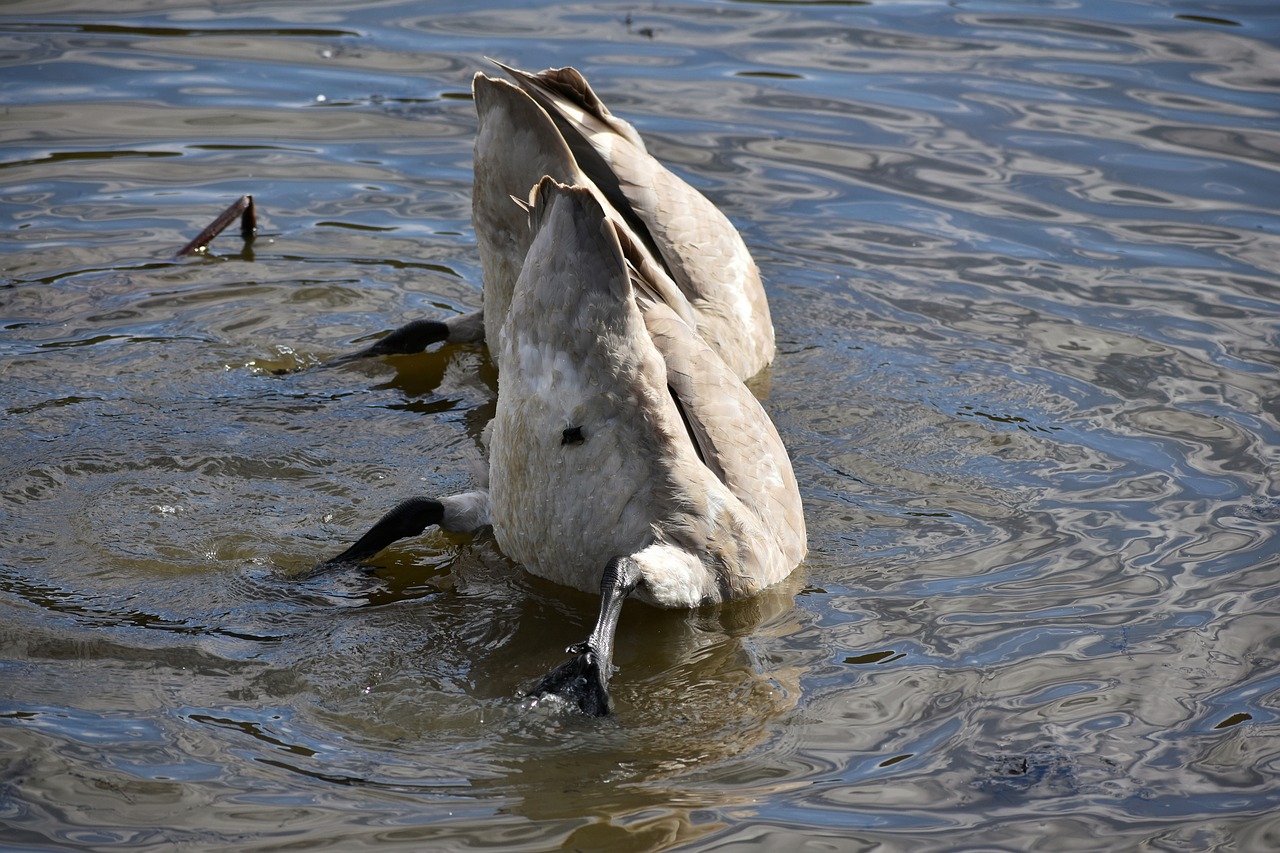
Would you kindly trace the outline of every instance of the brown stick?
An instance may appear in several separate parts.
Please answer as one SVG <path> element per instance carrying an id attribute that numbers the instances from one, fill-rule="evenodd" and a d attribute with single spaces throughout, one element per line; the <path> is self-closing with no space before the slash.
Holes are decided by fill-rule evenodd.
<path id="1" fill-rule="evenodd" d="M 226 209 L 194 239 L 176 254 L 180 257 L 196 253 L 206 248 L 210 242 L 239 216 L 241 223 L 241 235 L 244 240 L 251 240 L 256 232 L 256 214 L 252 195 L 245 195 Z"/>

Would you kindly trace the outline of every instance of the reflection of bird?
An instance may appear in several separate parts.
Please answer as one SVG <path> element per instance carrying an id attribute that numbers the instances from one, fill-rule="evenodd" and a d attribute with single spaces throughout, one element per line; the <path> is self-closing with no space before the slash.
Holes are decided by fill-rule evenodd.
<path id="1" fill-rule="evenodd" d="M 804 522 L 791 464 L 770 420 L 740 380 L 767 365 L 774 353 L 773 332 L 759 276 L 739 235 L 713 205 L 649 157 L 633 128 L 610 115 L 577 72 L 567 68 L 530 75 L 509 69 L 522 88 L 477 74 L 474 85 L 480 124 L 476 145 L 474 217 L 485 272 L 483 320 L 472 314 L 430 328 L 435 340 L 486 339 L 499 369 L 499 399 L 489 443 L 491 488 L 435 500 L 415 497 L 403 502 L 330 564 L 360 560 L 434 523 L 453 530 L 472 530 L 490 522 L 503 551 L 539 576 L 603 594 L 599 621 L 574 658 L 541 680 L 531 693 L 563 695 L 589 713 L 607 713 L 613 636 L 623 599 L 632 593 L 659 606 L 688 607 L 750 595 L 788 575 L 805 554 Z M 421 340 L 423 327 L 411 325 L 384 339 Z"/>

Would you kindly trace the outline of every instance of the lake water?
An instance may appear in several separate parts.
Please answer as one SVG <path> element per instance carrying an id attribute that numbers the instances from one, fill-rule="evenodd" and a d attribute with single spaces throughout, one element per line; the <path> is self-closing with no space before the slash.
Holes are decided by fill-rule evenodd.
<path id="1" fill-rule="evenodd" d="M 1269 2 L 999 2 L 345 3 L 17 0 L 0 8 L 0 849 L 19 851 L 509 850 L 1254 851 L 1280 848 L 1280 285 L 1280 8 Z M 489 56 L 529 69 L 575 64 L 672 168 L 706 193 L 739 226 L 767 281 L 781 353 L 754 385 L 793 454 L 809 521 L 811 555 L 790 581 L 754 600 L 689 614 L 623 609 L 613 719 L 583 720 L 518 698 L 594 622 L 596 599 L 530 578 L 498 553 L 492 538 L 431 533 L 390 548 L 370 575 L 293 576 L 344 546 L 401 497 L 467 489 L 497 382 L 483 349 L 459 346 L 336 369 L 277 374 L 351 349 L 413 317 L 445 317 L 479 307 L 480 273 L 471 222 L 472 76 Z M 260 236 L 249 246 L 231 229 L 202 256 L 175 260 L 176 250 L 244 193 L 259 203 Z"/>

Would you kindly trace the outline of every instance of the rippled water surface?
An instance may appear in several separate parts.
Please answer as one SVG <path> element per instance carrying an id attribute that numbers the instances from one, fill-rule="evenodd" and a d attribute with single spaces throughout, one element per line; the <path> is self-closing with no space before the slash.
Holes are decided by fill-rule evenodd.
<path id="1" fill-rule="evenodd" d="M 1280 12 L 1270 2 L 1018 2 L 330 3 L 41 0 L 0 5 L 0 441 L 0 848 L 7 850 L 1082 850 L 1259 850 L 1280 848 L 1280 650 L 1277 469 L 1280 345 Z M 401 497 L 466 489 L 498 381 L 482 349 L 462 346 L 331 370 L 276 374 L 349 350 L 411 317 L 445 317 L 479 307 L 480 274 L 470 216 L 473 75 L 489 56 L 527 68 L 574 64 L 675 170 L 709 195 L 739 225 L 766 278 L 781 346 L 776 365 L 753 383 L 793 453 L 809 519 L 811 555 L 792 580 L 755 600 L 685 615 L 629 604 L 622 618 L 614 719 L 588 722 L 517 698 L 594 621 L 595 599 L 525 576 L 484 536 L 426 535 L 391 548 L 368 576 L 293 577 L 347 542 Z M 175 260 L 177 249 L 245 192 L 260 204 L 260 235 L 250 246 L 227 232 L 202 256 Z"/>

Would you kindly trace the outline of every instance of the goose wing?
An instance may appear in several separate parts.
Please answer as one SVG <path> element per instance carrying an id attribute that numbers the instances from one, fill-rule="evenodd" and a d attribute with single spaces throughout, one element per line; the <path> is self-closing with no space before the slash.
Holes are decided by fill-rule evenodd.
<path id="1" fill-rule="evenodd" d="M 638 302 L 650 337 L 666 364 L 668 387 L 682 416 L 688 433 L 704 464 L 750 510 L 775 539 L 777 547 L 789 562 L 788 569 L 798 563 L 806 552 L 806 532 L 799 492 L 790 459 L 773 423 L 761 405 L 722 359 L 665 305 L 642 298 Z"/>

